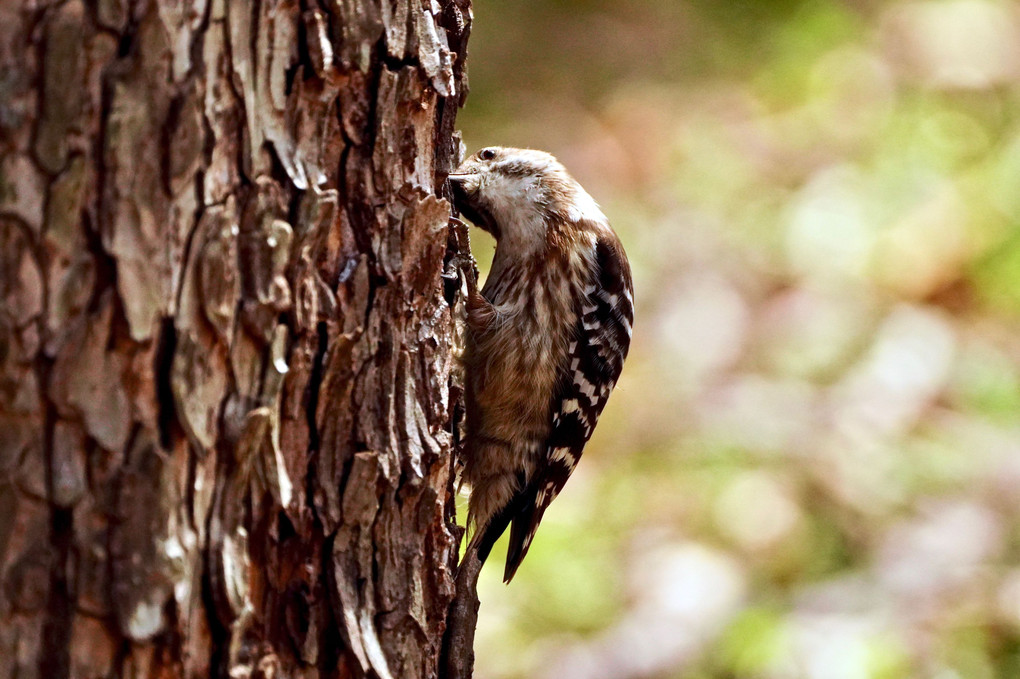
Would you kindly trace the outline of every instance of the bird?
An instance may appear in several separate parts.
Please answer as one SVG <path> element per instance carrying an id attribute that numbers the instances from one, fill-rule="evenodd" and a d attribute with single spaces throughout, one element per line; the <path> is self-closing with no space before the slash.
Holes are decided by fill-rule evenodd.
<path id="1" fill-rule="evenodd" d="M 474 530 L 468 548 L 476 551 L 480 569 L 497 539 L 511 527 L 503 581 L 509 584 L 526 555 L 545 512 L 573 472 L 620 375 L 629 348 L 634 318 L 634 297 L 631 270 L 623 245 L 596 202 L 553 155 L 539 150 L 493 146 L 471 155 L 449 176 L 452 201 L 459 213 L 496 239 L 491 269 L 480 291 L 472 276 L 466 276 L 465 423 L 463 480 L 469 487 L 468 525 Z"/>

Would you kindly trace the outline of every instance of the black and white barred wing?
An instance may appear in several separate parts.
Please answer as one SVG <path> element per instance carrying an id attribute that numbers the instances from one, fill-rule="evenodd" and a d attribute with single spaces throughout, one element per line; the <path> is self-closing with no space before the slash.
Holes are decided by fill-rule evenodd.
<path id="1" fill-rule="evenodd" d="M 569 361 L 552 405 L 553 421 L 543 464 L 531 480 L 512 522 L 504 580 L 509 582 L 526 554 L 546 508 L 558 494 L 575 468 L 618 379 L 629 348 L 633 321 L 633 293 L 630 269 L 621 244 L 614 234 L 608 233 L 600 237 L 596 244 L 596 267 L 581 300 L 581 313 L 569 351 Z"/>

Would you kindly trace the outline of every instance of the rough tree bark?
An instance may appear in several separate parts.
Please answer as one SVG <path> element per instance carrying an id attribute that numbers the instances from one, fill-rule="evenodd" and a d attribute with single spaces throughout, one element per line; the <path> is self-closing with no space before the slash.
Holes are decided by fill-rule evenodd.
<path id="1" fill-rule="evenodd" d="M 453 120 L 464 93 L 463 60 L 470 18 L 469 0 L 24 0 L 1 0 L 0 22 L 0 677 L 436 677 L 459 539 L 452 518 L 452 424 L 457 392 L 452 350 L 457 279 L 450 274 L 463 240 L 451 229 L 442 184 L 458 153 Z"/>

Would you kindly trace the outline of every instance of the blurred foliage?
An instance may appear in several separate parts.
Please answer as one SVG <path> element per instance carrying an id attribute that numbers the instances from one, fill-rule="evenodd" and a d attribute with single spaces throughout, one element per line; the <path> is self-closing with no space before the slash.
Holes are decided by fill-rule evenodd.
<path id="1" fill-rule="evenodd" d="M 510 588 L 502 587 L 498 562 L 483 572 L 477 675 L 483 679 L 536 678 L 1005 678 L 1020 674 L 1020 4 L 987 0 L 689 1 L 476 0 L 469 61 L 471 93 L 461 119 L 468 150 L 494 144 L 538 147 L 555 153 L 599 201 L 624 240 L 635 269 L 638 306 L 632 355 L 581 465 L 545 519 L 528 558 Z M 493 246 L 475 230 L 475 251 L 484 266 Z"/>

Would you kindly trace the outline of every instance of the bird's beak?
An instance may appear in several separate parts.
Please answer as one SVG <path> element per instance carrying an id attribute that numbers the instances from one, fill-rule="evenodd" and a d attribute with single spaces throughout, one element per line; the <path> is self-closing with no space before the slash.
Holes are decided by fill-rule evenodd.
<path id="1" fill-rule="evenodd" d="M 464 190 L 468 175 L 464 173 L 452 173 L 448 175 L 452 193 L 459 194 L 463 198 L 465 192 Z"/>
<path id="2" fill-rule="evenodd" d="M 474 177 L 474 173 L 455 173 L 448 174 L 453 202 L 459 213 L 479 227 L 489 232 L 498 238 L 498 228 L 490 213 L 477 201 L 477 185 L 471 186 L 468 182 L 469 178 Z"/>
<path id="3" fill-rule="evenodd" d="M 454 173 L 449 175 L 450 188 L 454 203 L 461 212 L 464 208 L 469 198 L 465 185 L 468 175 L 463 173 Z"/>
<path id="4" fill-rule="evenodd" d="M 448 175 L 451 190 L 456 203 L 463 203 L 469 200 L 469 196 L 475 192 L 476 187 L 471 180 L 477 176 L 473 173 L 465 172 L 454 172 Z"/>

